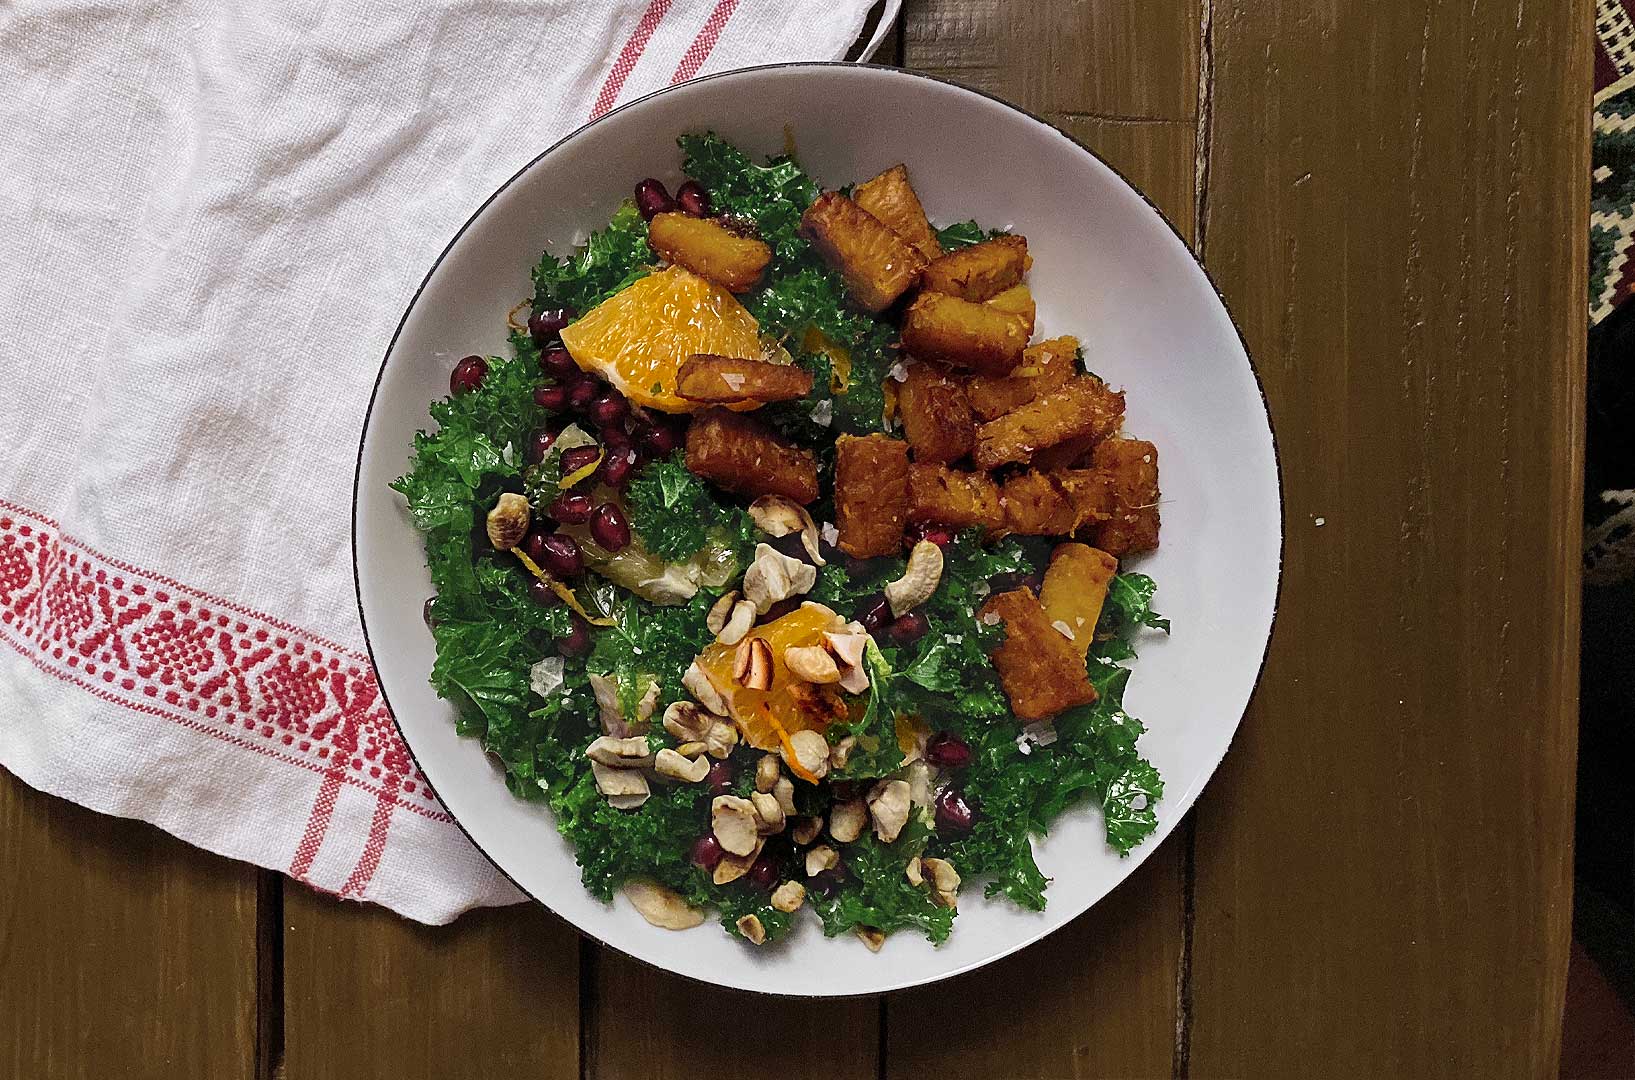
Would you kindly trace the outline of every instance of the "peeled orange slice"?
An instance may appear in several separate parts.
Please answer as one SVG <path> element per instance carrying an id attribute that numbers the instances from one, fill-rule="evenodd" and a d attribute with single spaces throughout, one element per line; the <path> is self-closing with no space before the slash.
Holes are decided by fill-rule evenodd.
<path id="1" fill-rule="evenodd" d="M 832 716 L 810 706 L 810 684 L 802 684 L 801 691 L 792 692 L 792 684 L 799 682 L 788 670 L 782 656 L 789 647 L 821 645 L 823 631 L 842 631 L 846 621 L 825 606 L 807 601 L 801 607 L 769 623 L 754 628 L 745 638 L 764 638 L 769 644 L 773 658 L 773 677 L 769 691 L 752 690 L 737 683 L 733 677 L 734 656 L 738 645 L 712 644 L 699 656 L 697 663 L 728 704 L 730 714 L 745 741 L 758 749 L 776 751 L 780 744 L 779 727 L 788 734 L 807 729 L 825 730 Z M 833 694 L 831 687 L 816 688 L 821 694 Z"/>
<path id="2" fill-rule="evenodd" d="M 730 292 L 677 265 L 640 279 L 616 293 L 561 332 L 562 342 L 581 369 L 601 375 L 634 403 L 667 412 L 688 412 L 703 406 L 678 397 L 675 391 L 678 368 L 696 352 L 739 358 L 762 358 L 758 323 Z"/>

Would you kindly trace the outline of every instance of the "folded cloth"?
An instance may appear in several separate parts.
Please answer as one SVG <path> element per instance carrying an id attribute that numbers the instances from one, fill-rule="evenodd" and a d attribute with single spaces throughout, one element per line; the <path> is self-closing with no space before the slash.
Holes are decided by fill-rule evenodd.
<path id="1" fill-rule="evenodd" d="M 28 0 L 0 11 L 0 371 L 0 763 L 30 785 L 107 813 L 147 820 L 200 847 L 277 870 L 339 896 L 378 902 L 421 922 L 446 922 L 468 907 L 516 902 L 520 894 L 469 844 L 415 768 L 384 707 L 360 641 L 350 566 L 350 497 L 357 438 L 379 359 L 413 290 L 444 244 L 482 199 L 545 145 L 622 101 L 697 74 L 763 62 L 840 58 L 859 38 L 871 0 L 622 0 L 598 2 L 235 3 Z"/>

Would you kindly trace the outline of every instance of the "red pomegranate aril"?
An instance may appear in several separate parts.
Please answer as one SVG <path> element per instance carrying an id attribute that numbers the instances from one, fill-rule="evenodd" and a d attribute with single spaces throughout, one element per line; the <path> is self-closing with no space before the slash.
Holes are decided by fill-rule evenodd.
<path id="1" fill-rule="evenodd" d="M 612 428 L 620 425 L 628 414 L 628 405 L 624 398 L 616 392 L 610 391 L 590 401 L 587 411 L 589 418 L 602 428 Z"/>
<path id="2" fill-rule="evenodd" d="M 599 440 L 608 448 L 610 452 L 616 449 L 629 450 L 632 444 L 632 437 L 622 425 L 612 425 L 601 428 L 598 433 Z"/>
<path id="3" fill-rule="evenodd" d="M 911 525 L 907 531 L 907 537 L 911 544 L 920 540 L 929 540 L 940 547 L 945 547 L 954 539 L 954 531 L 951 527 L 931 522 L 919 522 Z"/>
<path id="4" fill-rule="evenodd" d="M 963 832 L 971 830 L 977 813 L 974 808 L 957 788 L 950 787 L 937 794 L 935 801 L 935 817 L 938 824 L 955 831 Z"/>
<path id="5" fill-rule="evenodd" d="M 631 542 L 631 529 L 624 513 L 617 504 L 609 502 L 596 507 L 591 517 L 590 526 L 591 535 L 597 544 L 609 552 L 616 553 L 625 549 Z"/>
<path id="6" fill-rule="evenodd" d="M 656 178 L 648 177 L 637 183 L 635 190 L 635 201 L 639 212 L 644 221 L 651 221 L 657 214 L 674 211 L 676 206 L 664 184 Z"/>
<path id="7" fill-rule="evenodd" d="M 769 889 L 776 883 L 779 876 L 777 862 L 767 853 L 763 852 L 752 864 L 746 875 L 751 884 L 758 888 Z"/>
<path id="8" fill-rule="evenodd" d="M 911 611 L 893 621 L 887 629 L 887 634 L 894 643 L 901 645 L 910 644 L 922 638 L 930 629 L 928 618 L 920 611 Z"/>
<path id="9" fill-rule="evenodd" d="M 488 372 L 487 360 L 478 355 L 469 355 L 457 362 L 450 375 L 450 394 L 458 396 L 472 391 L 480 387 Z"/>
<path id="10" fill-rule="evenodd" d="M 581 657 L 587 655 L 591 650 L 593 643 L 589 625 L 578 614 L 572 614 L 571 619 L 571 629 L 568 634 L 556 639 L 555 643 L 559 654 L 568 657 Z"/>
<path id="11" fill-rule="evenodd" d="M 998 575 L 991 579 L 990 584 L 992 592 L 997 593 L 1017 590 L 1024 587 L 1028 587 L 1037 593 L 1042 586 L 1042 576 L 1037 573 L 1017 572 L 1011 572 Z"/>
<path id="12" fill-rule="evenodd" d="M 667 457 L 681 445 L 682 439 L 680 432 L 668 424 L 661 422 L 642 432 L 639 440 L 642 446 L 656 457 Z"/>
<path id="13" fill-rule="evenodd" d="M 542 354 L 540 360 L 540 367 L 547 374 L 560 379 L 575 375 L 579 370 L 571 355 L 566 349 L 558 347 L 545 350 Z"/>
<path id="14" fill-rule="evenodd" d="M 566 328 L 577 316 L 577 310 L 570 306 L 547 308 L 532 313 L 528 321 L 529 333 L 536 343 L 544 345 L 558 337 L 562 329 Z"/>
<path id="15" fill-rule="evenodd" d="M 812 563 L 812 558 L 806 550 L 801 534 L 797 533 L 790 533 L 780 537 L 772 537 L 765 541 L 772 547 L 784 556 L 808 563 Z"/>
<path id="16" fill-rule="evenodd" d="M 707 871 L 713 871 L 723 857 L 725 853 L 718 840 L 711 834 L 706 834 L 696 839 L 690 848 L 689 859 L 693 864 Z"/>
<path id="17" fill-rule="evenodd" d="M 525 536 L 520 546 L 525 555 L 537 564 L 545 557 L 547 532 L 538 528 L 532 528 Z"/>
<path id="18" fill-rule="evenodd" d="M 768 608 L 767 612 L 760 616 L 760 621 L 770 623 L 800 608 L 806 597 L 798 595 L 774 603 Z"/>
<path id="19" fill-rule="evenodd" d="M 865 601 L 857 613 L 857 619 L 871 635 L 879 633 L 892 623 L 892 616 L 888 600 L 882 594 Z"/>
<path id="20" fill-rule="evenodd" d="M 808 889 L 824 896 L 828 896 L 843 883 L 847 875 L 843 864 L 838 864 L 834 867 L 823 871 L 807 880 Z"/>
<path id="21" fill-rule="evenodd" d="M 688 180 L 679 187 L 676 196 L 676 203 L 683 212 L 694 217 L 707 217 L 711 210 L 711 201 L 708 191 L 696 181 Z"/>
<path id="22" fill-rule="evenodd" d="M 525 452 L 525 459 L 528 464 L 540 464 L 557 439 L 558 433 L 547 428 L 537 429 L 530 435 Z"/>
<path id="23" fill-rule="evenodd" d="M 561 524 L 568 525 L 579 525 L 589 521 L 593 506 L 591 498 L 585 492 L 562 492 L 548 507 L 548 516 Z"/>
<path id="24" fill-rule="evenodd" d="M 422 613 L 423 620 L 428 629 L 435 629 L 437 622 L 434 613 L 434 604 L 437 597 L 433 596 L 427 598 L 423 604 Z"/>
<path id="25" fill-rule="evenodd" d="M 967 767 L 970 763 L 972 755 L 971 746 L 958 736 L 946 731 L 936 732 L 928 741 L 924 753 L 925 760 L 934 766 L 954 769 Z"/>
<path id="26" fill-rule="evenodd" d="M 588 407 L 597 397 L 599 393 L 598 381 L 588 376 L 574 380 L 569 385 L 568 403 L 573 409 L 582 410 Z"/>
<path id="27" fill-rule="evenodd" d="M 560 460 L 561 476 L 566 477 L 594 463 L 601 454 L 601 448 L 595 445 L 586 445 L 567 449 L 562 452 Z"/>
<path id="28" fill-rule="evenodd" d="M 584 571 L 583 554 L 577 542 L 570 537 L 560 533 L 546 535 L 542 543 L 540 556 L 533 560 L 546 572 L 559 579 L 576 577 Z"/>
<path id="29" fill-rule="evenodd" d="M 561 599 L 546 581 L 535 579 L 530 584 L 528 589 L 530 597 L 541 606 L 549 607 L 560 603 Z"/>
<path id="30" fill-rule="evenodd" d="M 569 385 L 561 383 L 537 386 L 533 392 L 533 400 L 537 406 L 552 412 L 560 412 L 567 409 L 569 397 Z"/>
<path id="31" fill-rule="evenodd" d="M 734 776 L 734 770 L 731 762 L 722 760 L 712 763 L 706 777 L 706 782 L 713 795 L 729 794 Z"/>
<path id="32" fill-rule="evenodd" d="M 622 489 L 628 482 L 635 465 L 635 452 L 628 450 L 611 453 L 605 457 L 597 473 L 599 479 L 608 486 L 617 489 Z"/>

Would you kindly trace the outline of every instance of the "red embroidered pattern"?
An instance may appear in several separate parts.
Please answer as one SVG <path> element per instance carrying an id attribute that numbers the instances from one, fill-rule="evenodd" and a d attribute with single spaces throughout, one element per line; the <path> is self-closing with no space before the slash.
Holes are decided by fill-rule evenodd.
<path id="1" fill-rule="evenodd" d="M 361 788 L 381 799 L 383 812 L 395 805 L 440 821 L 451 821 L 413 762 L 384 705 L 367 657 L 276 619 L 99 554 L 62 533 L 56 521 L 0 499 L 0 638 L 42 670 L 124 706 L 174 721 L 237 745 L 323 774 L 326 779 L 292 872 L 300 877 L 315 855 L 341 783 Z"/>

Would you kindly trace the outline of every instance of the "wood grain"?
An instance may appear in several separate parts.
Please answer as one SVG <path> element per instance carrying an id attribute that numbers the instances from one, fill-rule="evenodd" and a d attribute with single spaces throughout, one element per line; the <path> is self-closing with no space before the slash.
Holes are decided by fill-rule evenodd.
<path id="1" fill-rule="evenodd" d="M 201 1077 L 246 1079 L 254 1075 L 256 1027 L 256 870 L 203 853 L 145 824 L 102 816 L 30 789 L 8 773 L 0 772 L 0 947 L 0 1075 L 31 1080 Z"/>
<path id="2" fill-rule="evenodd" d="M 888 1001 L 886 1073 L 893 1076 L 989 1077 L 1170 1076 L 1174 1065 L 1178 992 L 1184 940 L 1184 865 L 1189 830 L 1179 829 L 1133 876 L 1097 907 L 1048 939 L 1011 958 L 948 984 L 895 996 Z M 1189 239 L 1194 222 L 1199 13 L 1197 1 L 983 4 L 938 1 L 908 5 L 904 29 L 905 65 L 968 82 L 1042 115 L 1091 147 L 1142 189 Z"/>
<path id="3" fill-rule="evenodd" d="M 579 1077 L 579 936 L 564 923 L 534 904 L 472 912 L 447 927 L 421 927 L 376 906 L 340 902 L 289 882 L 284 893 L 284 1080 L 350 1080 L 372 1076 L 482 1080 L 511 1075 L 543 1080 Z"/>
<path id="4" fill-rule="evenodd" d="M 1239 320 L 1264 379 L 1281 447 L 1288 537 L 1282 599 L 1269 662 L 1252 711 L 1198 811 L 1190 1059 L 1180 1063 L 1195 1076 L 1554 1076 L 1567 955 L 1575 714 L 1587 202 L 1588 1 L 1451 5 L 1420 0 L 1386 5 L 1215 3 L 1208 52 L 1214 70 L 1203 237 L 1206 260 Z"/>

